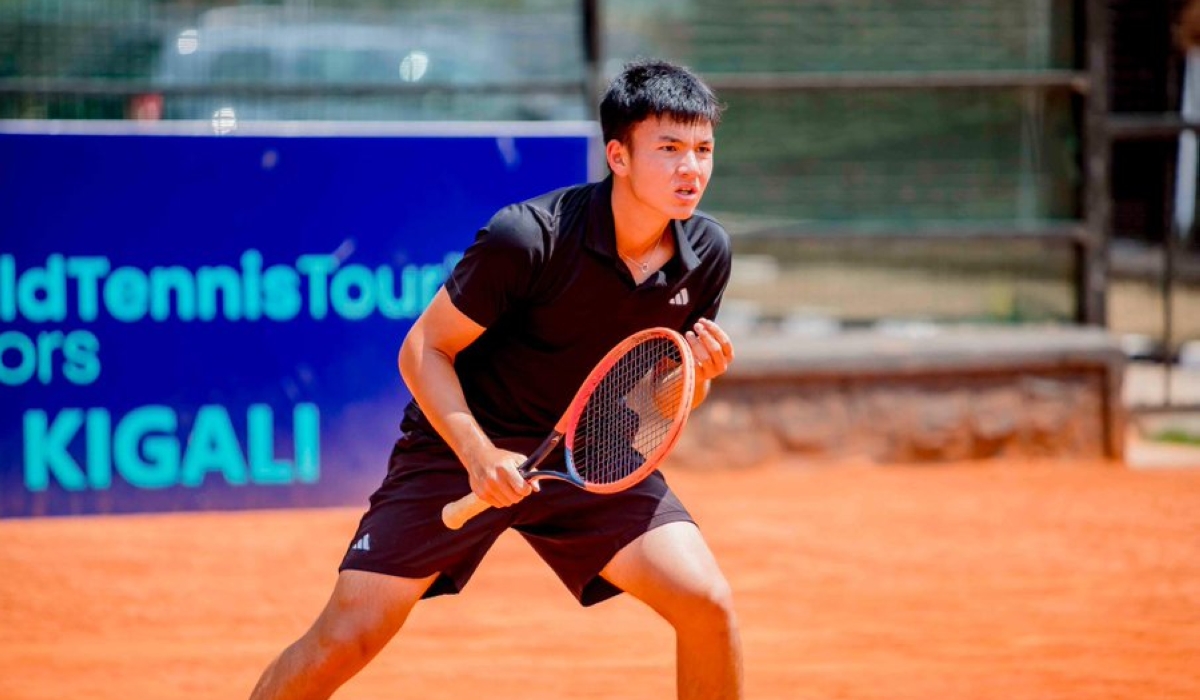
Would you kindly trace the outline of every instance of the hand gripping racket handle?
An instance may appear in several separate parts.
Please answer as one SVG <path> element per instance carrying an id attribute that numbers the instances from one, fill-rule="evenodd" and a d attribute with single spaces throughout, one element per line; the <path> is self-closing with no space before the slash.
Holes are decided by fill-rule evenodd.
<path id="1" fill-rule="evenodd" d="M 469 520 L 490 508 L 489 504 L 479 498 L 473 491 L 461 498 L 444 506 L 442 513 L 442 520 L 446 527 L 452 530 L 460 529 Z M 559 443 L 563 439 L 563 434 L 556 430 L 532 453 L 518 469 L 524 478 L 529 479 L 531 474 L 544 460 Z"/>
<path id="2" fill-rule="evenodd" d="M 475 493 L 471 492 L 459 499 L 444 506 L 442 513 L 442 520 L 446 527 L 452 530 L 459 529 L 472 518 L 490 508 L 489 504 L 479 498 Z"/>

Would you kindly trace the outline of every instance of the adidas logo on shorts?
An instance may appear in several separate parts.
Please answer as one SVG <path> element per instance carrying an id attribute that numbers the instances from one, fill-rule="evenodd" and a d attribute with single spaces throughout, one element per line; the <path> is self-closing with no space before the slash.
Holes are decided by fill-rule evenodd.
<path id="1" fill-rule="evenodd" d="M 351 551 L 371 551 L 370 542 L 370 536 L 368 532 L 360 538 L 350 547 Z"/>

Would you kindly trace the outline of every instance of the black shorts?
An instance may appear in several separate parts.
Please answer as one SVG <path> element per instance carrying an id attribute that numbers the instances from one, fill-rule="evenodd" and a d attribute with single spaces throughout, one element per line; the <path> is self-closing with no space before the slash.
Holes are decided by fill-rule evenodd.
<path id="1" fill-rule="evenodd" d="M 592 605 L 622 592 L 598 575 L 618 551 L 647 531 L 673 521 L 694 521 L 658 471 L 633 488 L 616 494 L 596 495 L 551 478 L 540 481 L 541 491 L 508 508 L 488 509 L 456 532 L 445 527 L 441 519 L 442 507 L 471 491 L 466 470 L 445 445 L 425 437 L 405 435 L 395 444 L 384 483 L 374 494 L 339 568 L 368 571 L 409 578 L 422 578 L 441 573 L 423 597 L 458 593 L 463 589 L 493 543 L 509 527 L 520 533 L 584 606 Z M 541 440 L 515 439 L 496 441 L 500 447 L 525 454 L 532 452 Z"/>

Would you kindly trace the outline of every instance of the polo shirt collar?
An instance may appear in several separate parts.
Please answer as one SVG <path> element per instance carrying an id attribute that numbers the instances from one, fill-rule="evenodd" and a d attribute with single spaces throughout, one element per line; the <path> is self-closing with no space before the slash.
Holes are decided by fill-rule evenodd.
<path id="1" fill-rule="evenodd" d="M 587 220 L 586 242 L 588 247 L 615 261 L 619 261 L 615 240 L 615 226 L 612 211 L 613 176 L 610 174 L 595 187 L 591 198 Z M 685 271 L 694 270 L 699 264 L 699 259 L 686 232 L 684 220 L 671 220 L 671 226 L 679 258 Z"/>

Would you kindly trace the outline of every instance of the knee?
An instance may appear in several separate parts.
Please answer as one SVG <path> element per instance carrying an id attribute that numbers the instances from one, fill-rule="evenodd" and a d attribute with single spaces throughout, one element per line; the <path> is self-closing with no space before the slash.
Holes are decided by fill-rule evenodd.
<path id="1" fill-rule="evenodd" d="M 350 676 L 366 665 L 378 652 L 387 640 L 379 641 L 378 636 L 370 626 L 356 624 L 350 620 L 340 620 L 318 626 L 311 629 L 302 643 L 307 649 L 307 653 L 309 668 L 320 675 L 330 678 L 338 678 Z"/>
<path id="2" fill-rule="evenodd" d="M 717 577 L 676 597 L 672 612 L 667 618 L 678 631 L 719 631 L 726 632 L 736 628 L 737 620 L 731 587 L 723 577 Z"/>

